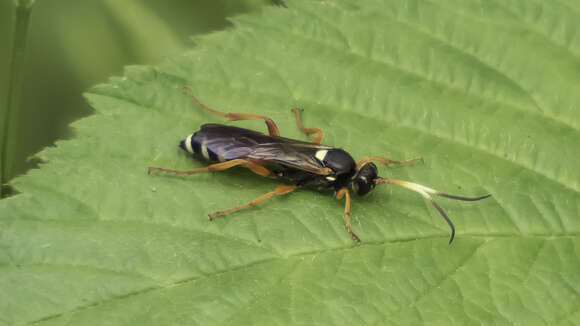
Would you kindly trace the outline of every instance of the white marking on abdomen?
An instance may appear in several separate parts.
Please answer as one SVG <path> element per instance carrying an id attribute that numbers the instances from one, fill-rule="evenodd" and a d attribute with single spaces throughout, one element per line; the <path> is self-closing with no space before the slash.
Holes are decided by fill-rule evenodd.
<path id="1" fill-rule="evenodd" d="M 218 159 L 220 162 L 224 162 L 225 160 L 225 155 L 223 155 L 227 152 L 222 148 L 220 147 L 217 153 L 216 154 L 218 158 Z"/>
<path id="2" fill-rule="evenodd" d="M 191 141 L 193 134 L 191 134 L 186 138 L 185 142 L 186 150 L 191 153 L 193 154 L 194 152 L 191 143 Z"/>
<path id="3" fill-rule="evenodd" d="M 207 149 L 206 143 L 206 139 L 204 138 L 203 137 L 201 144 L 201 149 L 203 157 L 207 160 L 210 160 L 209 155 Z"/>
<path id="4" fill-rule="evenodd" d="M 323 162 L 326 155 L 327 155 L 328 151 L 329 150 L 319 150 L 315 153 L 315 157 L 321 162 Z"/>

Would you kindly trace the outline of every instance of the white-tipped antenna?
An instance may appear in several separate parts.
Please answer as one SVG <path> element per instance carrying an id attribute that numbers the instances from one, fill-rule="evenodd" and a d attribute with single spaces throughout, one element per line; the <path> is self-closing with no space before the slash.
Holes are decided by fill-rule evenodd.
<path id="1" fill-rule="evenodd" d="M 436 208 L 451 228 L 451 236 L 449 242 L 450 245 L 454 239 L 455 233 L 455 229 L 453 224 L 441 207 L 437 204 L 429 194 L 431 194 L 457 200 L 468 201 L 474 201 L 481 200 L 487 198 L 491 196 L 491 194 L 473 198 L 469 197 L 464 197 L 446 194 L 431 188 L 418 184 L 410 182 L 385 178 L 379 178 L 375 179 L 375 185 L 384 184 L 394 184 L 408 189 L 416 192 L 422 195 L 426 199 L 430 201 L 432 205 Z"/>

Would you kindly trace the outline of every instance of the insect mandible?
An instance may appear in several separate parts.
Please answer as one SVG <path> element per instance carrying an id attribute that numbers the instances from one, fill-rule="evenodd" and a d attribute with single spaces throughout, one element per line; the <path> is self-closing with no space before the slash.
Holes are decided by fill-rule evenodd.
<path id="1" fill-rule="evenodd" d="M 298 127 L 306 135 L 315 135 L 311 142 L 302 141 L 281 137 L 278 127 L 272 119 L 266 116 L 244 113 L 224 113 L 208 107 L 200 102 L 189 87 L 185 87 L 191 97 L 202 109 L 231 121 L 260 119 L 264 120 L 268 129 L 268 135 L 257 131 L 220 124 L 203 124 L 200 130 L 188 136 L 179 143 L 180 148 L 192 154 L 201 156 L 210 162 L 216 162 L 206 167 L 190 170 L 178 170 L 155 167 L 149 167 L 147 172 L 158 171 L 180 174 L 192 174 L 206 172 L 223 171 L 236 166 L 242 166 L 261 176 L 281 179 L 285 184 L 247 203 L 222 211 L 209 214 L 210 220 L 218 216 L 230 214 L 245 208 L 255 206 L 274 196 L 287 194 L 299 188 L 308 188 L 320 191 L 335 190 L 335 199 L 345 198 L 345 217 L 347 230 L 354 241 L 360 242 L 360 238 L 352 231 L 350 217 L 352 192 L 362 197 L 381 184 L 392 184 L 406 188 L 419 193 L 433 205 L 445 220 L 451 229 L 449 244 L 454 240 L 455 228 L 452 222 L 443 210 L 430 195 L 435 195 L 462 201 L 476 201 L 490 197 L 490 194 L 474 198 L 450 195 L 422 185 L 406 181 L 379 177 L 377 167 L 372 161 L 376 161 L 385 164 L 406 164 L 418 161 L 424 161 L 422 157 L 401 161 L 396 161 L 376 156 L 368 156 L 356 163 L 350 154 L 342 149 L 321 144 L 324 132 L 318 128 L 304 128 L 301 118 L 301 110 L 294 108 Z"/>

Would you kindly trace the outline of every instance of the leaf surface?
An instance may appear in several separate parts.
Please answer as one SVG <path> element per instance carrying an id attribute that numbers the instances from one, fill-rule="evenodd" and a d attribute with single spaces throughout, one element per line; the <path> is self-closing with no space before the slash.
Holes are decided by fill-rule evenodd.
<path id="1" fill-rule="evenodd" d="M 464 325 L 471 324 L 567 325 L 580 323 L 579 196 L 580 94 L 580 7 L 576 2 L 510 1 L 505 2 L 453 1 L 343 1 L 325 2 L 291 1 L 288 9 L 269 8 L 260 16 L 235 17 L 235 29 L 198 38 L 198 46 L 155 67 L 127 67 L 125 75 L 93 88 L 86 95 L 96 114 L 73 124 L 76 136 L 38 154 L 47 163 L 12 182 L 21 194 L 0 202 L 0 292 L 9 298 L 0 302 L 0 324 L 78 325 L 193 324 L 205 325 L 274 324 Z M 203 103 L 218 110 L 268 115 L 276 121 L 284 137 L 307 139 L 297 129 L 290 108 L 304 107 L 304 125 L 324 129 L 326 144 L 344 148 L 357 159 L 374 154 L 398 160 L 424 156 L 425 164 L 380 169 L 380 175 L 420 183 L 449 193 L 470 196 L 492 193 L 492 198 L 472 204 L 437 198 L 458 228 L 453 245 L 448 246 L 449 229 L 433 207 L 414 192 L 383 185 L 364 198 L 353 198 L 353 227 L 363 242 L 356 246 L 344 229 L 343 204 L 327 194 L 304 190 L 267 201 L 261 206 L 208 222 L 207 214 L 249 201 L 279 185 L 242 169 L 190 176 L 146 174 L 148 165 L 186 170 L 207 165 L 178 149 L 178 142 L 207 122 L 224 122 L 198 108 L 182 89 L 189 84 Z M 262 121 L 240 121 L 234 125 L 266 131 Z"/>

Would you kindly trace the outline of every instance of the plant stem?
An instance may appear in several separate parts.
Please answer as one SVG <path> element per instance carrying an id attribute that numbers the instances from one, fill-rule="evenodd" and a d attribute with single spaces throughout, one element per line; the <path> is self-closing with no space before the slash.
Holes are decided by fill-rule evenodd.
<path id="1" fill-rule="evenodd" d="M 17 138 L 20 110 L 21 86 L 22 85 L 24 61 L 28 28 L 31 11 L 34 0 L 14 0 L 14 20 L 12 38 L 12 44 L 8 76 L 6 104 L 4 110 L 2 110 L 0 118 L 3 124 L 0 128 L 0 199 L 7 195 L 6 190 L 3 186 L 14 176 L 12 174 L 15 157 L 15 151 L 17 147 Z"/>

